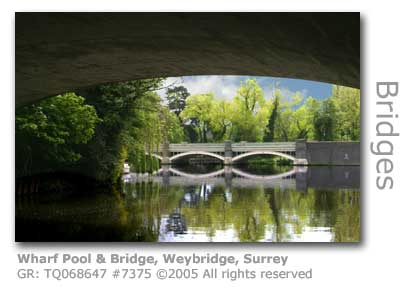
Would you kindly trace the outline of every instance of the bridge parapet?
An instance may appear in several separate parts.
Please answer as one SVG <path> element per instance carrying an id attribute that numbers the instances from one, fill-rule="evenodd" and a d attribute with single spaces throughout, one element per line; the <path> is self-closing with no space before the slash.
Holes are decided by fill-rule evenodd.
<path id="1" fill-rule="evenodd" d="M 286 152 L 295 152 L 296 150 L 296 143 L 294 142 L 273 142 L 253 143 L 244 142 L 240 143 L 234 143 L 232 144 L 232 148 L 233 152 L 239 152 L 260 151 L 265 150 L 269 151 Z"/>
<path id="2" fill-rule="evenodd" d="M 225 149 L 225 147 L 224 143 L 182 143 L 180 144 L 169 144 L 169 152 L 173 153 L 178 152 L 200 151 L 217 152 L 224 153 Z M 160 146 L 159 150 L 160 152 L 163 150 L 163 146 Z"/>

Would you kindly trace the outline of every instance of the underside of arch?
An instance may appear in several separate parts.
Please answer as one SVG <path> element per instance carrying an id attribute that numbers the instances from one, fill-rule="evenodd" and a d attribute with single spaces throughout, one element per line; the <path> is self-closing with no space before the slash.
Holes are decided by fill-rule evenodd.
<path id="1" fill-rule="evenodd" d="M 326 82 L 360 88 L 360 13 L 212 13 L 16 13 L 15 28 L 15 102 L 17 107 L 37 101 L 45 97 L 107 83 L 156 77 L 196 75 L 246 75 L 296 78 Z"/>
<path id="2" fill-rule="evenodd" d="M 217 171 L 203 174 L 192 174 L 186 173 L 182 171 L 172 168 L 170 168 L 169 171 L 179 176 L 194 179 L 200 179 L 216 177 L 221 175 L 224 174 L 224 169 L 221 169 Z"/>
<path id="3" fill-rule="evenodd" d="M 235 174 L 248 179 L 263 180 L 272 180 L 285 178 L 289 176 L 293 175 L 296 173 L 296 169 L 293 169 L 287 172 L 282 173 L 273 175 L 254 175 L 235 168 L 233 168 L 232 171 Z"/>

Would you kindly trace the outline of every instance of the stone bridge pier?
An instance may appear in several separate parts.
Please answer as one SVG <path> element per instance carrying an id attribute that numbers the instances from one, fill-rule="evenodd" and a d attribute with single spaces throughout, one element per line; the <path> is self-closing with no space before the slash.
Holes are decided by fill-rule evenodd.
<path id="1" fill-rule="evenodd" d="M 304 139 L 298 139 L 296 142 L 296 148 L 295 155 L 296 153 L 296 158 L 294 161 L 294 165 L 308 165 L 307 154 L 307 147 L 306 140 Z"/>
<path id="2" fill-rule="evenodd" d="M 233 154 L 232 145 L 231 141 L 226 141 L 224 145 L 224 165 L 231 165 L 233 164 L 232 157 L 233 159 Z"/>
<path id="3" fill-rule="evenodd" d="M 170 165 L 171 161 L 170 160 L 170 151 L 169 142 L 165 142 L 162 146 L 162 156 L 161 163 L 164 165 Z"/>

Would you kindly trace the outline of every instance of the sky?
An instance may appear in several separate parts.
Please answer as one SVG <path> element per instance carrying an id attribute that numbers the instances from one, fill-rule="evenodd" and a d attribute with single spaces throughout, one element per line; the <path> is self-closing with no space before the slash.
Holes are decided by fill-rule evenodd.
<path id="1" fill-rule="evenodd" d="M 271 99 L 274 86 L 278 82 L 280 88 L 285 96 L 288 97 L 292 96 L 296 91 L 300 92 L 304 98 L 312 96 L 318 99 L 324 99 L 330 96 L 331 94 L 332 85 L 327 83 L 296 79 L 281 78 L 257 76 L 225 76 L 210 75 L 206 76 L 196 76 L 170 77 L 165 80 L 164 87 L 171 85 L 181 85 L 187 88 L 190 94 L 200 94 L 213 92 L 219 99 L 232 100 L 236 94 L 237 89 L 240 85 L 240 82 L 244 82 L 248 78 L 256 79 L 258 83 L 261 87 L 264 93 L 264 97 L 267 99 Z M 166 88 L 157 92 L 163 99 L 165 96 Z"/>

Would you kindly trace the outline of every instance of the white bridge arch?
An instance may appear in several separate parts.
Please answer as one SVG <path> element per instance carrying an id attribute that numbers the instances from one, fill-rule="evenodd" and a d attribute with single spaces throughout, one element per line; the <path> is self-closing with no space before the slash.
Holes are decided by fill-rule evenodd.
<path id="1" fill-rule="evenodd" d="M 248 152 L 232 157 L 232 162 L 234 162 L 249 156 L 262 155 L 266 154 L 278 156 L 294 161 L 296 158 L 293 156 L 284 153 L 272 151 L 251 151 L 253 152 Z M 169 162 L 177 159 L 183 157 L 191 155 L 204 155 L 213 157 L 222 161 L 226 160 L 224 156 L 209 152 L 203 151 L 190 151 L 188 152 L 180 153 L 173 156 L 169 158 Z M 157 154 L 153 153 L 151 155 L 159 159 L 159 160 L 163 160 L 163 157 Z"/>
<path id="2" fill-rule="evenodd" d="M 182 153 L 173 156 L 168 159 L 171 161 L 176 160 L 176 159 L 187 156 L 192 155 L 205 155 L 209 156 L 214 157 L 222 161 L 223 162 L 225 158 L 225 157 L 214 153 L 203 151 L 190 151 Z"/>
<path id="3" fill-rule="evenodd" d="M 282 179 L 293 175 L 296 174 L 296 170 L 295 168 L 289 171 L 282 173 L 271 175 L 256 175 L 234 168 L 232 168 L 232 172 L 237 175 L 248 179 L 263 180 L 271 180 Z"/>
<path id="4" fill-rule="evenodd" d="M 201 174 L 193 174 L 184 172 L 173 168 L 169 168 L 168 171 L 171 172 L 176 175 L 183 177 L 194 179 L 202 179 L 216 177 L 224 174 L 224 169 L 221 169 L 213 172 Z M 163 169 L 159 169 L 161 170 L 158 170 L 158 173 L 163 171 Z"/>
<path id="5" fill-rule="evenodd" d="M 266 154 L 278 156 L 294 161 L 296 158 L 293 156 L 279 152 L 272 151 L 268 151 L 262 150 L 264 151 L 253 151 L 244 153 L 236 156 L 232 158 L 232 162 L 234 162 L 249 156 L 259 155 L 263 155 Z"/>
<path id="6" fill-rule="evenodd" d="M 232 168 L 227 172 L 231 172 L 239 176 L 247 179 L 264 180 L 273 180 L 286 178 L 295 174 L 298 171 L 294 168 L 291 170 L 279 174 L 269 175 L 257 175 L 246 172 L 236 168 Z M 226 173 L 225 169 L 221 169 L 213 172 L 201 174 L 194 174 L 188 173 L 178 170 L 174 168 L 169 168 L 167 171 L 172 173 L 178 176 L 193 179 L 203 179 L 221 176 Z M 165 170 L 162 168 L 157 172 L 160 173 Z"/>

